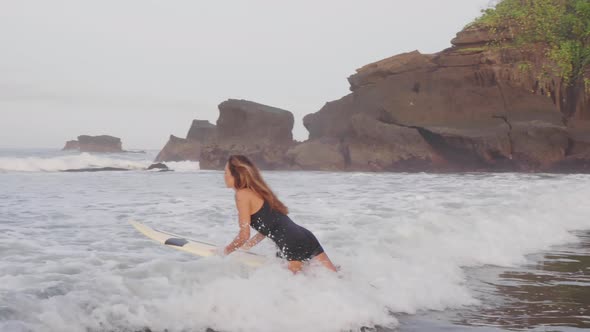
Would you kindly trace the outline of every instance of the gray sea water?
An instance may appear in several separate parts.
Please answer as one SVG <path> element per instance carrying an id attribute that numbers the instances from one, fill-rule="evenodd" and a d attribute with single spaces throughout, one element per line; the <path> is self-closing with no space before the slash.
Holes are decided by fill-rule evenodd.
<path id="1" fill-rule="evenodd" d="M 170 163 L 175 172 L 145 171 L 155 153 L 95 155 L 38 150 L 0 150 L 0 331 L 206 331 L 347 331 L 351 330 L 442 331 L 528 329 L 538 331 L 576 331 L 590 328 L 590 175 L 509 174 L 426 174 L 298 172 L 263 172 L 265 179 L 288 206 L 293 220 L 314 232 L 333 261 L 343 268 L 337 275 L 312 264 L 302 274 L 292 275 L 278 258 L 258 269 L 247 268 L 229 257 L 200 258 L 156 244 L 135 231 L 127 222 L 132 219 L 169 231 L 220 244 L 229 243 L 238 231 L 232 190 L 224 188 L 222 172 L 199 170 L 197 162 Z M 62 173 L 63 169 L 107 166 L 132 168 L 126 172 Z M 267 239 L 253 250 L 272 257 L 275 249 Z"/>

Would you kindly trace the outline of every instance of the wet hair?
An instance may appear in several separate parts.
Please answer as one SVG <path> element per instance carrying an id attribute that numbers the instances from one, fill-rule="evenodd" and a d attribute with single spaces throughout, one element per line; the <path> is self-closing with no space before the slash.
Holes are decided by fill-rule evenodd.
<path id="1" fill-rule="evenodd" d="M 263 179 L 258 169 L 246 156 L 240 155 L 231 155 L 228 160 L 228 168 L 231 174 L 234 178 L 234 189 L 249 189 L 256 193 L 268 203 L 272 209 L 284 214 L 288 214 L 288 209 L 276 196 Z"/>

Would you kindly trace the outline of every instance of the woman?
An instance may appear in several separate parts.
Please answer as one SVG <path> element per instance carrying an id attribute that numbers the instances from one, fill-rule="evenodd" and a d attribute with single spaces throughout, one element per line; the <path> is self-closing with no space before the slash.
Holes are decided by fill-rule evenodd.
<path id="1" fill-rule="evenodd" d="M 224 248 L 224 256 L 238 249 L 248 250 L 268 236 L 279 248 L 279 255 L 288 261 L 288 268 L 295 273 L 301 270 L 304 262 L 311 260 L 318 261 L 333 272 L 337 270 L 328 257 L 319 242 L 310 231 L 296 224 L 287 215 L 289 210 L 274 194 L 262 178 L 258 169 L 247 157 L 240 155 L 231 155 L 225 167 L 224 179 L 227 187 L 235 189 L 235 198 L 238 211 L 239 233 L 231 243 Z M 256 230 L 257 234 L 250 238 L 250 227 Z"/>

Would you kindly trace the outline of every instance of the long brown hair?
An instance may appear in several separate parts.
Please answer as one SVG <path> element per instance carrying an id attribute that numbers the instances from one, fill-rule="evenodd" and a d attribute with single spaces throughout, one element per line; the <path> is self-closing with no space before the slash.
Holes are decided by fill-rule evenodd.
<path id="1" fill-rule="evenodd" d="M 288 209 L 276 196 L 263 179 L 258 169 L 246 156 L 240 155 L 231 155 L 228 160 L 228 167 L 231 174 L 234 178 L 234 185 L 235 189 L 244 189 L 246 188 L 252 190 L 268 203 L 272 209 L 284 214 L 288 214 Z"/>

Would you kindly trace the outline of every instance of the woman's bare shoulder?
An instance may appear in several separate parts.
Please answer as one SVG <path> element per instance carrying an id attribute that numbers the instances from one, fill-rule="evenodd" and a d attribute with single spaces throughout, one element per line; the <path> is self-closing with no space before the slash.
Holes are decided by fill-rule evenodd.
<path id="1" fill-rule="evenodd" d="M 249 200 L 258 196 L 250 189 L 246 188 L 243 189 L 238 189 L 236 192 L 236 199 L 247 199 Z"/>
<path id="2" fill-rule="evenodd" d="M 236 191 L 236 201 L 245 201 L 249 202 L 254 205 L 258 205 L 260 202 L 264 200 L 261 196 L 254 191 L 250 189 L 244 188 L 246 189 L 240 189 Z"/>

